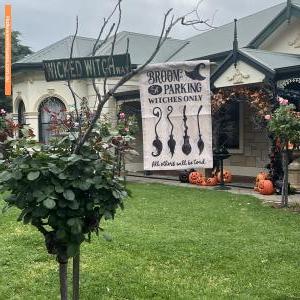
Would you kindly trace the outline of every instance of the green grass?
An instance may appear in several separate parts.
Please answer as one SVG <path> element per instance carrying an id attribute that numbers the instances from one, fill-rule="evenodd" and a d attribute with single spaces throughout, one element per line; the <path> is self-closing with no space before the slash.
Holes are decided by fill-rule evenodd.
<path id="1" fill-rule="evenodd" d="M 275 209 L 264 205 L 252 197 L 235 195 L 227 193 L 152 184 L 130 184 L 133 197 L 127 201 L 125 211 L 118 213 L 115 221 L 106 222 L 104 226 L 113 239 L 110 243 L 99 237 L 94 237 L 93 242 L 82 247 L 81 299 L 300 299 L 300 214 L 288 211 Z M 12 210 L 0 216 L 0 299 L 59 299 L 57 265 L 54 258 L 46 254 L 41 236 L 31 227 L 15 222 L 17 212 Z"/>

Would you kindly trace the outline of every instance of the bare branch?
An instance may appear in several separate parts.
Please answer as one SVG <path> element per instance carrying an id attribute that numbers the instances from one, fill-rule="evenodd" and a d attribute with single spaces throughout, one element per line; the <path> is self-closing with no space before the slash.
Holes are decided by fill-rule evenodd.
<path id="1" fill-rule="evenodd" d="M 109 63 L 109 65 L 112 60 L 112 59 L 114 52 L 115 46 L 117 35 L 121 22 L 122 11 L 121 10 L 121 1 L 119 1 L 118 4 L 118 22 L 115 30 L 111 47 L 111 51 L 110 56 L 108 60 Z M 108 77 L 109 76 L 105 75 L 103 86 L 104 95 L 105 93 L 106 95 L 106 86 Z"/>
<path id="2" fill-rule="evenodd" d="M 81 138 L 79 138 L 78 142 L 74 150 L 74 153 L 79 153 L 80 149 L 87 140 L 88 139 L 100 116 L 103 108 L 106 103 L 114 94 L 118 89 L 121 86 L 131 79 L 136 75 L 143 71 L 146 66 L 151 63 L 161 48 L 168 38 L 171 31 L 176 24 L 180 23 L 184 25 L 189 25 L 204 24 L 209 27 L 213 27 L 208 23 L 209 20 L 190 20 L 186 20 L 186 17 L 195 12 L 195 10 L 183 16 L 176 18 L 172 16 L 169 22 L 168 20 L 170 15 L 173 9 L 169 9 L 164 16 L 162 28 L 158 40 L 154 49 L 152 53 L 148 59 L 141 65 L 127 74 L 120 78 L 118 82 L 107 92 L 106 89 L 107 76 L 105 77 L 104 82 L 104 94 L 105 95 L 101 96 L 97 87 L 95 83 L 95 79 L 93 79 L 93 84 L 98 100 L 98 104 L 95 113 L 89 126 Z M 120 4 L 121 0 L 118 0 L 117 5 L 113 11 L 114 13 L 118 7 L 119 13 L 119 18 L 113 38 L 110 59 L 112 58 L 114 51 L 116 40 L 116 38 L 120 23 L 121 19 L 121 13 L 122 13 Z M 127 46 L 126 53 L 128 53 L 129 41 L 127 41 Z M 200 1 L 195 9 L 198 10 L 199 4 L 203 1 Z M 198 12 L 197 14 L 198 18 L 199 16 Z M 106 26 L 107 23 L 103 24 Z M 96 48 L 94 46 L 94 51 Z M 110 17 L 113 15 L 112 13 Z"/>
<path id="3" fill-rule="evenodd" d="M 118 7 L 122 0 L 118 0 L 118 1 L 111 13 L 106 20 L 104 17 L 104 23 L 99 32 L 99 34 L 97 38 L 95 43 L 94 44 L 92 55 L 94 56 L 96 51 L 100 48 L 98 45 L 98 44 L 105 29 L 107 25 L 110 21 Z"/>
<path id="4" fill-rule="evenodd" d="M 68 70 L 69 74 L 67 83 L 73 99 L 76 116 L 77 119 L 79 124 L 79 136 L 81 137 L 82 132 L 81 127 L 81 123 L 78 110 L 77 103 L 76 94 L 71 84 L 71 63 L 73 56 L 74 46 L 75 42 L 78 32 L 79 23 L 78 20 L 78 15 L 76 18 L 76 28 L 75 33 L 73 37 L 71 47 L 69 60 L 68 65 Z"/>

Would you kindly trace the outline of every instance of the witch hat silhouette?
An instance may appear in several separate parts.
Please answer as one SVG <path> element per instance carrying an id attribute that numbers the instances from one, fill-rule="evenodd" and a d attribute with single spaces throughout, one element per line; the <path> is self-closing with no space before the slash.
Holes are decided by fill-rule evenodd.
<path id="1" fill-rule="evenodd" d="M 201 64 L 196 65 L 194 69 L 191 71 L 185 71 L 186 76 L 192 79 L 193 80 L 198 80 L 202 81 L 207 78 L 203 76 L 200 73 L 200 69 L 203 69 L 207 66 L 203 63 L 199 63 Z"/>

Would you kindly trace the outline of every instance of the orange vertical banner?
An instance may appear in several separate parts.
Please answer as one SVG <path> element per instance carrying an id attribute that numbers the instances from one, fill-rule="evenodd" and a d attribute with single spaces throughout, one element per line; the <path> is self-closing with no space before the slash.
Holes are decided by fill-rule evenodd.
<path id="1" fill-rule="evenodd" d="M 12 64 L 11 57 L 11 51 L 12 53 L 11 44 L 11 36 L 12 26 L 11 9 L 11 5 L 6 3 L 5 8 L 5 22 L 4 26 L 5 30 L 5 95 L 7 96 L 11 96 L 11 68 L 11 62 Z"/>

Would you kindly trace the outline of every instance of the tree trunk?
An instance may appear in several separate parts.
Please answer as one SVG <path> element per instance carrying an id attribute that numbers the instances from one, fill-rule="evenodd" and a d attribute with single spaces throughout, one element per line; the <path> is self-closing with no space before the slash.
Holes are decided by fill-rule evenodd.
<path id="1" fill-rule="evenodd" d="M 59 270 L 60 284 L 60 288 L 61 300 L 67 300 L 68 298 L 67 278 L 67 266 L 68 266 L 67 262 L 63 263 L 59 263 Z"/>
<path id="2" fill-rule="evenodd" d="M 79 291 L 80 283 L 80 251 L 73 259 L 73 300 L 79 300 L 79 295 L 80 295 Z"/>
<path id="3" fill-rule="evenodd" d="M 284 174 L 282 186 L 282 198 L 281 203 L 283 207 L 289 206 L 288 205 L 288 167 L 288 142 L 286 142 L 285 145 L 285 149 L 283 153 L 283 168 Z"/>

